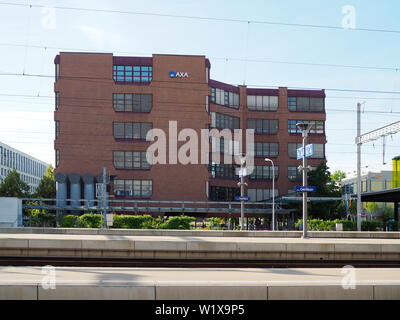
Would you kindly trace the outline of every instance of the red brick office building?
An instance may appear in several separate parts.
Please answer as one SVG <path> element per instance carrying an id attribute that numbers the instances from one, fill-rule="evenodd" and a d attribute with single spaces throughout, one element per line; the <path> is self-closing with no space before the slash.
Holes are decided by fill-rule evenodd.
<path id="1" fill-rule="evenodd" d="M 313 125 L 308 141 L 314 144 L 314 155 L 309 161 L 309 165 L 317 166 L 321 160 L 325 160 L 325 90 L 291 90 L 284 87 L 273 89 L 259 89 L 231 85 L 210 79 L 211 62 L 203 56 L 163 55 L 155 54 L 151 57 L 125 57 L 94 53 L 61 53 L 55 57 L 56 80 L 54 88 L 56 96 L 56 109 L 54 115 L 56 130 L 55 148 L 58 198 L 92 198 L 93 188 L 87 188 L 106 167 L 108 174 L 115 176 L 111 184 L 111 192 L 116 198 L 131 199 L 209 201 L 232 201 L 239 191 L 234 165 L 213 163 L 207 164 L 147 164 L 145 153 L 151 142 L 145 140 L 147 130 L 158 128 L 166 132 L 168 141 L 169 121 L 176 121 L 178 132 L 185 128 L 195 129 L 200 138 L 200 131 L 205 128 L 254 129 L 254 173 L 246 178 L 248 184 L 246 192 L 254 202 L 271 198 L 272 182 L 271 163 L 265 161 L 266 156 L 274 161 L 276 195 L 285 195 L 301 182 L 301 174 L 295 168 L 301 163 L 296 158 L 296 149 L 301 145 L 302 137 L 295 124 L 300 121 L 312 121 Z M 223 152 L 229 143 L 214 139 L 210 145 L 213 152 Z M 184 142 L 178 142 L 178 147 Z"/>

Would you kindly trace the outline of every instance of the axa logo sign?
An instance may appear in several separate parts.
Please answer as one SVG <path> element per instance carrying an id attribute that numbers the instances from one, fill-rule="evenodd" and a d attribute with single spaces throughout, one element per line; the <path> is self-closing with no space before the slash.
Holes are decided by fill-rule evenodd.
<path id="1" fill-rule="evenodd" d="M 170 71 L 169 74 L 170 78 L 187 78 L 189 77 L 188 72 L 180 72 Z"/>

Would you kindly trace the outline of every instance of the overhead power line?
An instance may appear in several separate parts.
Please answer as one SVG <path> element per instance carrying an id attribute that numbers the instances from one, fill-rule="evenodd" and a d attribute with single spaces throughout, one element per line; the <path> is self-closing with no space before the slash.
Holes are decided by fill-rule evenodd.
<path id="1" fill-rule="evenodd" d="M 204 21 L 226 22 L 235 23 L 243 23 L 250 24 L 248 23 L 263 25 L 273 25 L 286 27 L 305 28 L 321 29 L 340 30 L 344 30 L 343 26 L 309 24 L 297 23 L 293 23 L 278 21 L 260 20 L 248 19 L 226 18 L 215 17 L 197 16 L 159 13 L 145 12 L 122 10 L 116 10 L 93 8 L 59 6 L 51 6 L 52 8 L 60 10 L 79 11 L 98 13 L 108 13 L 115 14 L 136 15 L 181 19 L 186 19 Z M 400 34 L 400 30 L 369 28 L 360 28 L 346 29 L 347 30 L 369 32 L 376 32 L 385 33 Z M 17 6 L 21 7 L 40 8 L 50 7 L 47 5 L 1 2 L 0 5 Z"/>
<path id="2" fill-rule="evenodd" d="M 396 72 L 400 70 L 400 65 L 399 67 L 393 66 L 394 67 L 376 66 L 357 65 L 343 64 L 323 63 L 319 63 L 299 61 L 292 61 L 276 60 L 265 58 L 255 58 L 255 59 L 235 57 L 214 57 L 210 56 L 209 59 L 228 61 L 250 62 L 257 63 L 282 64 L 295 65 L 300 65 L 320 67 L 344 68 L 363 69 L 375 70 L 390 71 L 394 71 Z M 106 50 L 89 49 L 75 48 L 67 48 L 51 46 L 35 45 L 22 44 L 4 43 L 0 43 L 0 46 L 20 47 L 25 48 L 27 47 L 32 48 L 48 50 L 48 49 L 59 50 L 65 50 L 77 52 L 77 51 L 97 53 L 103 53 L 108 51 Z M 150 56 L 154 53 L 144 53 L 121 51 L 115 51 L 115 53 L 127 54 L 134 55 L 145 55 Z"/>
<path id="3" fill-rule="evenodd" d="M 72 80 L 92 82 L 103 83 L 109 83 L 110 81 L 114 81 L 112 77 L 109 78 L 97 77 L 67 76 L 60 75 L 58 79 Z M 352 89 L 330 88 L 324 88 L 325 91 L 351 92 L 359 92 L 381 94 L 400 94 L 400 91 L 369 90 L 363 89 Z M 16 76 L 29 77 L 50 78 L 54 78 L 54 75 L 36 74 L 19 73 L 11 72 L 0 72 L 0 76 Z M 281 86 L 276 86 L 257 84 L 248 84 L 247 87 L 252 88 L 271 88 L 275 89 Z M 322 90 L 321 88 L 309 87 L 293 87 L 289 86 L 288 89 L 291 90 Z M 203 89 L 179 87 L 173 87 L 181 90 L 204 91 Z M 203 82 L 191 82 L 184 85 L 199 84 L 206 84 Z M 170 83 L 170 81 L 162 81 L 158 80 L 157 82 L 161 82 Z M 172 87 L 158 87 L 159 88 L 174 88 Z M 152 85 L 152 87 L 157 87 L 156 85 Z M 238 87 L 241 84 L 237 84 Z"/>

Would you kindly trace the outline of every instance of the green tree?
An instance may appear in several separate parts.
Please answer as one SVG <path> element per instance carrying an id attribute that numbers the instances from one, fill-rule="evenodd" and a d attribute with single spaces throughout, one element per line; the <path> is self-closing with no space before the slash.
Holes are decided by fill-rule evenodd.
<path id="1" fill-rule="evenodd" d="M 30 196 L 29 189 L 29 185 L 22 180 L 19 174 L 16 170 L 15 167 L 7 176 L 4 180 L 0 185 L 0 196 L 5 197 L 16 197 L 21 198 L 28 197 Z"/>
<path id="2" fill-rule="evenodd" d="M 315 170 L 309 171 L 308 176 L 308 185 L 312 186 L 316 186 L 317 191 L 311 196 L 320 197 L 340 197 L 341 193 L 340 186 L 337 185 L 331 175 L 325 162 L 321 161 L 319 165 Z M 333 219 L 340 218 L 340 214 L 336 210 L 340 203 L 340 201 L 333 201 L 331 202 L 311 202 L 308 204 L 309 210 L 309 214 L 310 218 L 325 219 Z M 339 174 L 336 176 L 340 176 Z"/>
<path id="3" fill-rule="evenodd" d="M 332 179 L 336 186 L 337 187 L 341 187 L 341 184 L 342 180 L 346 178 L 346 173 L 340 170 L 336 170 L 331 176 Z"/>
<path id="4" fill-rule="evenodd" d="M 54 175 L 54 169 L 51 164 L 46 168 L 46 172 L 45 174 L 41 180 L 38 187 L 37 188 L 35 193 L 35 197 L 40 198 L 55 198 L 56 196 L 55 180 Z"/>
<path id="5" fill-rule="evenodd" d="M 368 202 L 366 207 L 367 211 L 371 214 L 373 214 L 379 211 L 379 205 L 375 202 Z"/>

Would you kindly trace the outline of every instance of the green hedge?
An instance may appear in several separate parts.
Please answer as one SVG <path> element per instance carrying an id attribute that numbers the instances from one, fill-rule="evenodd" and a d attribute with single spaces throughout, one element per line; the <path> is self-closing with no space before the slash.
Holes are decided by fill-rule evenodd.
<path id="1" fill-rule="evenodd" d="M 78 224 L 78 217 L 74 215 L 67 215 L 63 217 L 60 222 L 60 227 L 65 228 L 73 228 L 77 226 Z"/>
<path id="2" fill-rule="evenodd" d="M 149 215 L 116 215 L 114 214 L 113 220 L 113 224 L 112 228 L 136 229 L 145 229 L 149 228 L 154 229 L 153 225 L 152 223 L 154 219 Z"/>
<path id="3" fill-rule="evenodd" d="M 78 226 L 82 228 L 100 228 L 101 226 L 101 215 L 99 214 L 95 214 L 89 213 L 91 214 L 84 214 L 78 217 Z"/>
<path id="4" fill-rule="evenodd" d="M 190 230 L 191 228 L 190 223 L 194 221 L 195 219 L 194 217 L 184 216 L 174 216 L 176 217 L 171 217 L 164 223 L 160 225 L 161 230 L 162 229 L 181 229 Z"/>
<path id="5" fill-rule="evenodd" d="M 196 219 L 194 217 L 182 216 L 170 217 L 165 223 L 162 217 L 154 218 L 149 215 L 118 215 L 114 214 L 113 219 L 113 226 L 110 228 L 127 229 L 183 229 L 190 230 L 191 227 L 190 223 Z M 65 216 L 61 219 L 60 226 L 66 228 L 80 227 L 83 228 L 101 228 L 101 215 L 99 214 L 88 213 L 80 216 L 68 215 Z"/>
<path id="6" fill-rule="evenodd" d="M 328 231 L 335 230 L 336 223 L 340 223 L 343 224 L 343 231 L 357 231 L 357 222 L 349 220 L 338 220 L 340 219 L 333 220 L 312 219 L 308 220 L 308 230 L 315 231 Z M 361 224 L 362 231 L 379 231 L 382 225 L 381 221 L 372 220 L 374 221 L 370 221 L 362 221 L 362 226 Z M 303 221 L 304 220 L 300 219 L 295 224 L 296 228 L 300 228 L 300 224 L 301 226 Z"/>
<path id="7" fill-rule="evenodd" d="M 55 219 L 56 221 L 54 214 L 48 213 L 47 214 L 44 210 L 40 211 L 38 209 L 34 209 L 29 216 L 29 223 L 28 221 L 29 226 L 34 227 L 44 227 L 53 226 L 55 223 Z"/>
<path id="8" fill-rule="evenodd" d="M 209 225 L 208 229 L 213 230 L 227 230 L 227 228 L 225 225 L 224 218 L 214 217 L 209 217 L 211 218 L 207 218 L 208 223 L 209 221 Z"/>
<path id="9" fill-rule="evenodd" d="M 380 221 L 373 220 L 371 221 L 362 221 L 362 230 L 365 231 L 379 231 L 382 226 L 382 222 Z"/>

